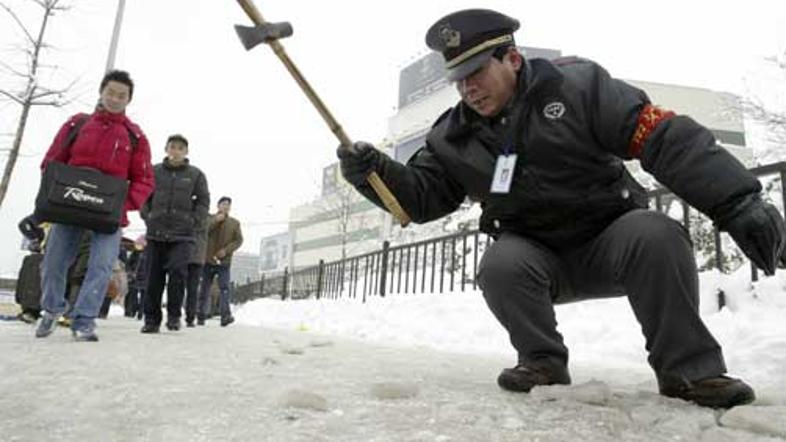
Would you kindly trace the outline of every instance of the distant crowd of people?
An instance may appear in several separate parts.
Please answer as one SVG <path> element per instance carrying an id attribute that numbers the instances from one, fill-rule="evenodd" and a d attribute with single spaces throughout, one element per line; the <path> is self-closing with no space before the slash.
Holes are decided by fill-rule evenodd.
<path id="1" fill-rule="evenodd" d="M 44 180 L 58 181 L 48 188 L 49 195 L 37 197 L 35 213 L 24 218 L 19 225 L 31 254 L 23 260 L 16 297 L 22 309 L 19 318 L 30 323 L 37 322 L 35 336 L 41 338 L 51 335 L 59 324 L 69 326 L 76 341 L 98 341 L 95 318 L 106 318 L 112 300 L 122 300 L 126 316 L 143 320 L 142 333 L 159 333 L 162 321 L 170 332 L 180 330 L 184 312 L 186 327 L 201 325 L 215 313 L 215 297 L 211 295 L 214 279 L 218 279 L 218 311 L 221 327 L 232 323 L 230 274 L 232 254 L 242 246 L 243 238 L 239 221 L 230 215 L 233 200 L 227 196 L 219 198 L 216 212 L 209 215 L 210 197 L 207 179 L 203 171 L 189 162 L 189 141 L 179 133 L 167 137 L 163 162 L 153 165 L 148 141 L 141 129 L 126 116 L 125 111 L 133 96 L 134 84 L 127 72 L 115 70 L 104 75 L 99 88 L 100 100 L 93 113 L 73 115 L 59 130 L 41 165 L 44 172 L 53 161 L 69 166 L 54 177 L 44 174 Z M 91 184 L 80 178 L 84 188 L 68 184 L 71 172 L 75 176 L 85 169 L 127 181 L 127 186 L 119 197 L 117 226 L 113 229 L 97 224 L 96 217 L 103 213 L 103 204 L 114 196 L 109 190 L 103 191 L 100 179 Z M 122 237 L 123 227 L 128 226 L 127 211 L 138 210 L 146 225 L 146 233 L 133 240 Z M 163 317 L 162 299 L 166 288 L 166 322 Z M 59 182 L 66 183 L 63 189 L 56 187 Z M 59 192 L 54 204 L 51 194 Z M 48 204 L 46 212 L 38 206 Z"/>

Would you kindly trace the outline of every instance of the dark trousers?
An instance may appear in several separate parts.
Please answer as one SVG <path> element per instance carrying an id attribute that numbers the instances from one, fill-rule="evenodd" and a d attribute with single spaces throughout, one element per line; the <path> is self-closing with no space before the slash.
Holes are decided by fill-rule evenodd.
<path id="1" fill-rule="evenodd" d="M 182 241 L 174 242 L 165 242 L 150 240 L 147 246 L 148 250 L 147 263 L 148 276 L 147 287 L 144 296 L 143 306 L 146 324 L 160 325 L 162 321 L 162 297 L 165 284 L 167 289 L 167 316 L 169 321 L 177 321 L 181 316 L 188 262 L 193 246 L 193 242 Z"/>
<path id="2" fill-rule="evenodd" d="M 227 265 L 221 265 L 205 264 L 203 270 L 202 281 L 199 300 L 199 318 L 206 319 L 210 310 L 210 291 L 213 280 L 217 275 L 220 292 L 219 297 L 219 309 L 222 320 L 231 317 L 231 310 L 230 305 L 231 301 L 230 280 L 230 267 Z"/>
<path id="3" fill-rule="evenodd" d="M 726 368 L 720 347 L 701 320 L 698 310 L 698 278 L 689 235 L 679 223 L 656 211 L 635 210 L 620 217 L 594 239 L 577 249 L 556 253 L 535 242 L 513 234 L 503 234 L 486 252 L 480 265 L 478 279 L 488 306 L 509 333 L 511 342 L 518 352 L 520 363 L 544 358 L 560 364 L 568 364 L 568 351 L 557 328 L 553 304 L 596 298 L 626 295 L 645 336 L 648 361 L 660 379 L 697 380 L 725 373 Z M 605 318 L 597 318 L 599 324 Z"/>
<path id="4" fill-rule="evenodd" d="M 145 290 L 140 290 L 134 285 L 130 287 L 128 292 L 124 300 L 125 314 L 126 317 L 134 317 L 142 314 L 142 297 Z"/>
<path id="5" fill-rule="evenodd" d="M 187 267 L 186 299 L 185 307 L 186 315 L 186 322 L 193 322 L 196 316 L 197 310 L 197 305 L 199 297 L 199 284 L 203 269 L 203 264 L 198 264 L 190 263 Z"/>
<path id="6" fill-rule="evenodd" d="M 112 299 L 107 296 L 108 297 L 105 297 L 100 308 L 98 317 L 104 319 L 106 319 L 108 316 L 112 301 Z"/>

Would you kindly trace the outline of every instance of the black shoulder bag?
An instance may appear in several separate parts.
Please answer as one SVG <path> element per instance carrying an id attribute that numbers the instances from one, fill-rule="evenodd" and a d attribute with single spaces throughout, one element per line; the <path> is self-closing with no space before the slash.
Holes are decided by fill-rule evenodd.
<path id="1" fill-rule="evenodd" d="M 110 234 L 116 232 L 120 225 L 124 204 L 128 189 L 128 180 L 105 174 L 95 169 L 83 167 L 77 167 L 53 160 L 47 166 L 43 174 L 36 199 L 34 216 L 39 223 L 45 221 L 76 226 L 102 233 Z M 75 140 L 79 131 L 89 117 L 85 117 L 74 124 L 69 132 L 64 148 L 69 149 Z M 136 145 L 135 135 L 129 131 L 132 147 Z"/>

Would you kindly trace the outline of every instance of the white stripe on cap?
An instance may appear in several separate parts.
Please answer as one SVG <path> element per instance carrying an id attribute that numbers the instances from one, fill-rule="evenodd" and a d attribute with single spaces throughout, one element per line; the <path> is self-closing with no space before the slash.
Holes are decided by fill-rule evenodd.
<path id="1" fill-rule="evenodd" d="M 513 35 L 504 35 L 486 41 L 469 49 L 456 57 L 445 63 L 445 68 L 450 69 L 460 64 L 475 55 L 489 48 L 501 45 L 513 41 Z"/>

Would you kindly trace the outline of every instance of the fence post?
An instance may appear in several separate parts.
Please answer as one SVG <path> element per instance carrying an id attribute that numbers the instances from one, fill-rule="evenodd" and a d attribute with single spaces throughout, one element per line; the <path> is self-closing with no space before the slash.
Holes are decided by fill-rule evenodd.
<path id="1" fill-rule="evenodd" d="M 282 286 L 282 300 L 286 300 L 287 296 L 288 278 L 288 267 L 285 267 L 284 270 Z"/>
<path id="2" fill-rule="evenodd" d="M 338 285 L 337 289 L 339 294 L 334 298 L 342 298 L 343 296 L 345 278 L 346 266 L 346 257 L 342 257 L 340 267 L 338 270 Z"/>
<path id="3" fill-rule="evenodd" d="M 784 211 L 786 211 L 786 170 L 782 169 L 780 171 L 781 188 L 782 196 L 782 201 L 784 205 Z"/>
<path id="4" fill-rule="evenodd" d="M 718 303 L 718 311 L 721 311 L 726 305 L 726 300 L 725 293 L 722 289 L 718 289 L 717 295 Z"/>
<path id="5" fill-rule="evenodd" d="M 714 227 L 715 252 L 716 267 L 720 273 L 724 273 L 723 258 L 721 240 L 721 235 L 720 230 L 716 227 Z"/>
<path id="6" fill-rule="evenodd" d="M 690 211 L 690 207 L 685 201 L 681 201 L 682 206 L 683 210 L 683 225 L 688 233 L 690 238 L 692 236 L 690 232 L 691 232 Z"/>
<path id="7" fill-rule="evenodd" d="M 322 285 L 324 277 L 324 260 L 320 258 L 318 268 L 317 282 L 317 286 L 316 299 L 320 299 L 321 297 L 322 289 Z"/>

